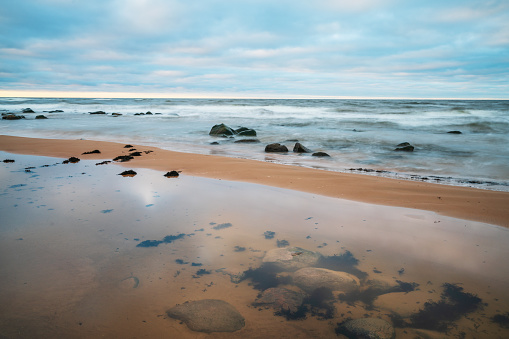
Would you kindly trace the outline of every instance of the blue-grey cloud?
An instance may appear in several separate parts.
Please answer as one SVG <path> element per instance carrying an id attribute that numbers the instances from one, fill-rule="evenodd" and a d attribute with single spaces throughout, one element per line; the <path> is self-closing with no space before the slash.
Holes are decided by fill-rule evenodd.
<path id="1" fill-rule="evenodd" d="M 173 0 L 94 0 L 84 1 L 66 0 L 7 0 L 0 10 L 0 89 L 37 90 L 119 91 L 166 93 L 221 93 L 225 95 L 413 97 L 508 97 L 509 61 L 509 4 L 505 1 L 439 1 L 413 2 L 398 0 L 318 1 L 214 0 L 193 1 Z"/>

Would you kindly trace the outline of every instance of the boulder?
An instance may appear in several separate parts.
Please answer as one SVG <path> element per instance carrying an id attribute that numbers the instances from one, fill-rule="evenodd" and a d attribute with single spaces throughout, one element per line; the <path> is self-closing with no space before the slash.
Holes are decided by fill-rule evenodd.
<path id="1" fill-rule="evenodd" d="M 293 152 L 300 153 L 311 153 L 312 151 L 306 147 L 301 144 L 297 142 L 294 147 L 293 150 Z"/>
<path id="2" fill-rule="evenodd" d="M 449 131 L 446 133 L 451 134 L 462 134 L 462 132 L 457 130 L 453 130 L 455 131 Z"/>
<path id="3" fill-rule="evenodd" d="M 211 129 L 209 133 L 209 135 L 214 136 L 219 136 L 223 137 L 232 136 L 236 134 L 234 130 L 231 128 L 222 123 L 223 124 L 214 125 Z"/>
<path id="4" fill-rule="evenodd" d="M 382 319 L 376 318 L 362 318 L 358 319 L 350 320 L 342 324 L 336 329 L 336 333 L 343 334 L 350 338 L 358 338 L 381 339 L 391 339 L 395 338 L 395 331 L 392 325 L 388 322 Z"/>
<path id="5" fill-rule="evenodd" d="M 263 258 L 263 262 L 272 264 L 286 271 L 296 271 L 296 270 L 315 265 L 322 256 L 320 253 L 307 250 L 297 247 L 287 247 L 283 248 L 280 248 L 269 250 Z"/>
<path id="6" fill-rule="evenodd" d="M 96 115 L 102 115 L 107 114 L 103 111 L 95 111 L 93 112 L 89 112 L 89 114 Z"/>
<path id="7" fill-rule="evenodd" d="M 288 148 L 284 145 L 282 145 L 278 143 L 272 143 L 274 144 L 270 144 L 265 147 L 265 152 L 288 152 Z"/>
<path id="8" fill-rule="evenodd" d="M 323 152 L 316 152 L 312 154 L 312 156 L 319 157 L 329 157 L 331 156 L 327 153 Z"/>
<path id="9" fill-rule="evenodd" d="M 256 130 L 244 127 L 241 127 L 237 129 L 236 128 L 235 132 L 237 135 L 242 136 L 257 136 Z"/>
<path id="10" fill-rule="evenodd" d="M 6 114 L 2 114 L 2 119 L 5 120 L 17 120 L 24 119 L 26 118 L 22 115 L 17 115 L 12 113 L 8 113 Z"/>
<path id="11" fill-rule="evenodd" d="M 214 332 L 234 332 L 241 329 L 245 324 L 245 319 L 233 306 L 223 300 L 209 299 L 192 301 L 173 307 L 166 312 L 169 317 L 183 321 L 187 325 L 189 329 L 193 331 L 209 333 Z"/>
<path id="12" fill-rule="evenodd" d="M 48 119 L 46 116 L 42 115 L 38 115 L 34 118 L 37 119 Z"/>
<path id="13" fill-rule="evenodd" d="M 30 108 L 24 108 L 26 109 L 22 109 L 22 113 L 36 113 Z"/>
<path id="14" fill-rule="evenodd" d="M 274 287 L 267 289 L 261 293 L 253 304 L 255 306 L 267 306 L 279 311 L 281 309 L 289 311 L 293 313 L 297 311 L 304 301 L 305 295 L 301 293 L 291 290 L 284 288 Z"/>
<path id="15" fill-rule="evenodd" d="M 296 285 L 302 289 L 310 293 L 318 288 L 327 288 L 333 291 L 351 292 L 357 290 L 360 285 L 359 279 L 351 274 L 345 272 L 335 271 L 321 268 L 307 267 L 295 271 L 293 278 Z"/>
<path id="16" fill-rule="evenodd" d="M 403 142 L 403 143 L 398 144 L 394 150 L 395 151 L 413 152 L 414 148 L 411 144 L 407 142 Z"/>
<path id="17" fill-rule="evenodd" d="M 177 171 L 173 170 L 168 172 L 164 175 L 164 176 L 168 178 L 174 178 L 179 177 L 179 173 Z"/>

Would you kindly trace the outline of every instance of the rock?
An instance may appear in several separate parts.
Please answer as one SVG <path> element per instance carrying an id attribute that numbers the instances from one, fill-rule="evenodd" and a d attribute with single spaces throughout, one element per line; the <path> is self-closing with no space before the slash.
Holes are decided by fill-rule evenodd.
<path id="1" fill-rule="evenodd" d="M 62 113 L 65 111 L 61 110 L 52 110 L 50 111 L 45 111 L 43 112 L 52 113 Z"/>
<path id="2" fill-rule="evenodd" d="M 296 270 L 315 265 L 322 256 L 320 253 L 307 250 L 297 247 L 287 247 L 285 248 L 281 248 L 273 249 L 268 251 L 263 259 L 263 262 L 272 264 L 286 271 L 296 271 Z"/>
<path id="3" fill-rule="evenodd" d="M 261 142 L 257 139 L 241 139 L 234 141 L 234 143 L 259 143 Z"/>
<path id="4" fill-rule="evenodd" d="M 153 113 L 149 111 L 148 111 L 144 114 L 149 115 L 153 115 Z"/>
<path id="5" fill-rule="evenodd" d="M 133 146 L 129 144 L 128 144 L 123 147 L 125 148 L 133 148 Z"/>
<path id="6" fill-rule="evenodd" d="M 71 157 L 68 159 L 63 161 L 63 164 L 73 163 L 77 163 L 81 160 L 79 158 L 75 157 Z"/>
<path id="7" fill-rule="evenodd" d="M 209 135 L 214 136 L 219 136 L 224 137 L 231 136 L 235 135 L 235 131 L 229 127 L 224 124 L 217 124 L 219 125 L 214 125 L 211 129 L 209 133 Z"/>
<path id="8" fill-rule="evenodd" d="M 26 109 L 22 109 L 22 113 L 35 113 L 35 111 L 34 111 L 30 108 L 24 108 Z"/>
<path id="9" fill-rule="evenodd" d="M 414 146 L 410 145 L 406 145 L 404 146 L 395 148 L 394 151 L 400 151 L 409 152 L 413 152 L 414 150 Z"/>
<path id="10" fill-rule="evenodd" d="M 350 338 L 357 338 L 382 339 L 391 339 L 395 338 L 395 331 L 392 325 L 388 322 L 382 319 L 376 318 L 362 318 L 358 319 L 350 320 L 342 324 L 336 329 L 336 333 L 343 334 Z"/>
<path id="11" fill-rule="evenodd" d="M 8 113 L 6 114 L 2 114 L 2 119 L 5 120 L 17 120 L 24 119 L 26 118 L 22 115 L 17 115 L 12 113 Z"/>
<path id="12" fill-rule="evenodd" d="M 46 116 L 42 115 L 38 115 L 34 118 L 37 119 L 48 119 Z"/>
<path id="13" fill-rule="evenodd" d="M 296 271 L 293 278 L 296 285 L 302 289 L 310 293 L 318 288 L 324 287 L 334 291 L 350 292 L 358 289 L 360 283 L 358 278 L 348 273 L 320 268 L 308 267 Z"/>
<path id="14" fill-rule="evenodd" d="M 462 132 L 460 131 L 454 130 L 456 131 L 449 131 L 446 133 L 451 134 L 462 134 Z"/>
<path id="15" fill-rule="evenodd" d="M 96 111 L 94 112 L 89 112 L 89 114 L 96 115 L 102 115 L 107 114 L 103 111 Z"/>
<path id="16" fill-rule="evenodd" d="M 284 288 L 275 287 L 267 289 L 261 293 L 253 304 L 255 306 L 267 306 L 279 310 L 283 309 L 292 312 L 296 312 L 302 304 L 304 300 L 305 294 Z"/>
<path id="17" fill-rule="evenodd" d="M 293 149 L 293 152 L 300 153 L 311 153 L 312 151 L 306 147 L 299 143 L 296 143 Z"/>
<path id="18" fill-rule="evenodd" d="M 12 159 L 6 159 L 2 161 L 5 163 L 13 163 L 16 161 Z"/>
<path id="19" fill-rule="evenodd" d="M 411 315 L 419 312 L 425 302 L 436 302 L 440 301 L 440 293 L 429 293 L 426 289 L 426 291 L 417 290 L 409 293 L 401 292 L 388 293 L 379 296 L 373 303 L 376 308 L 400 315 L 404 318 L 410 317 Z"/>
<path id="20" fill-rule="evenodd" d="M 113 113 L 110 115 L 115 116 L 121 116 L 124 114 L 120 113 Z"/>
<path id="21" fill-rule="evenodd" d="M 173 307 L 167 311 L 167 315 L 172 318 L 183 321 L 192 331 L 209 333 L 214 332 L 234 332 L 239 330 L 245 326 L 245 318 L 230 304 L 222 300 L 208 299 L 192 301 Z"/>
<path id="22" fill-rule="evenodd" d="M 282 145 L 278 143 L 272 143 L 274 144 L 270 144 L 265 147 L 265 152 L 288 152 L 288 148 L 284 145 Z"/>
<path id="23" fill-rule="evenodd" d="M 126 162 L 130 160 L 134 159 L 134 157 L 129 155 L 121 155 L 116 157 L 112 160 L 115 161 L 122 162 Z"/>
<path id="24" fill-rule="evenodd" d="M 179 177 L 179 173 L 178 172 L 173 170 L 174 171 L 167 172 L 164 176 L 168 178 L 175 177 Z"/>
<path id="25" fill-rule="evenodd" d="M 100 150 L 96 150 L 98 149 L 91 151 L 83 152 L 82 155 L 93 154 L 101 154 Z"/>
<path id="26" fill-rule="evenodd" d="M 126 170 L 119 174 L 120 175 L 124 176 L 125 177 L 135 177 L 133 176 L 138 175 L 136 174 L 138 173 L 133 170 Z"/>
<path id="27" fill-rule="evenodd" d="M 319 157 L 330 157 L 330 155 L 324 152 L 316 152 L 312 154 L 312 156 Z"/>
<path id="28" fill-rule="evenodd" d="M 257 136 L 256 130 L 244 127 L 241 127 L 237 129 L 236 128 L 235 132 L 237 135 L 242 136 Z"/>

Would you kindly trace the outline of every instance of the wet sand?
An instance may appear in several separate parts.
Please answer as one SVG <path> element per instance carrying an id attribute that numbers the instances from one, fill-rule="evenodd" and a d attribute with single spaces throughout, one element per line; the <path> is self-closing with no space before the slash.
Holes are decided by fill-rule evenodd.
<path id="1" fill-rule="evenodd" d="M 189 175 L 218 179 L 256 183 L 328 196 L 383 205 L 421 209 L 436 212 L 444 215 L 509 227 L 509 192 L 499 192 L 418 182 L 391 179 L 364 175 L 341 173 L 270 163 L 272 157 L 268 154 L 265 162 L 210 155 L 190 154 L 133 145 L 139 150 L 153 150 L 154 152 L 141 157 L 137 157 L 125 165 L 129 167 L 148 168 L 164 171 L 177 170 Z M 122 154 L 129 154 L 128 150 L 121 148 L 126 144 L 87 140 L 40 139 L 6 136 L 0 136 L 0 150 L 13 153 L 53 156 L 67 158 L 73 156 L 78 156 L 84 159 L 111 159 Z M 102 154 L 81 155 L 83 152 L 100 149 Z"/>
<path id="2" fill-rule="evenodd" d="M 112 164 L 96 166 L 98 162 L 128 152 L 121 143 L 57 142 L 31 144 L 27 139 L 35 151 L 65 158 L 72 156 L 91 159 L 64 165 L 61 158 L 0 153 L 0 159 L 14 159 L 15 163 L 1 163 L 0 213 L 3 217 L 0 232 L 0 304 L 0 335 L 10 338 L 57 337 L 89 338 L 93 337 L 248 338 L 271 337 L 315 338 L 334 337 L 337 324 L 349 318 L 378 317 L 392 322 L 391 314 L 395 312 L 407 320 L 427 303 L 440 301 L 444 283 L 456 284 L 482 299 L 484 306 L 461 317 L 447 333 L 404 327 L 396 327 L 397 338 L 457 338 L 507 338 L 509 330 L 491 321 L 492 317 L 509 313 L 509 271 L 504 259 L 509 256 L 509 231 L 503 227 L 455 218 L 429 211 L 364 203 L 309 193 L 243 182 L 268 173 L 247 161 L 254 168 L 224 169 L 225 175 L 245 175 L 235 181 L 203 178 L 195 175 L 220 176 L 218 161 L 237 161 L 218 157 L 194 156 L 135 146 L 138 151 L 155 151 L 122 164 L 138 172 L 133 178 L 117 175 L 126 168 Z M 274 315 L 274 310 L 252 305 L 260 291 L 254 288 L 252 279 L 237 281 L 232 278 L 248 269 L 261 267 L 265 253 L 278 247 L 278 240 L 328 256 L 340 255 L 349 250 L 359 261 L 356 268 L 367 275 L 363 280 L 364 288 L 371 279 L 394 287 L 398 281 L 419 284 L 415 291 L 389 293 L 379 296 L 371 306 L 359 301 L 349 303 L 339 300 L 338 291 L 334 295 L 334 317 L 323 320 L 310 314 L 304 320 L 290 320 Z M 233 305 L 246 319 L 245 327 L 234 333 L 198 333 L 166 315 L 166 310 L 186 300 L 221 299 Z M 157 240 L 184 233 L 184 238 L 154 247 L 137 247 L 146 240 Z M 278 168 L 278 176 L 300 170 L 268 163 L 268 169 Z M 169 170 L 183 171 L 178 178 L 166 178 L 162 175 Z M 1 149 L 14 147 L 1 138 Z M 299 175 L 324 172 L 303 169 Z M 102 154 L 80 155 L 98 148 Z M 158 160 L 163 154 L 172 156 L 162 164 Z M 266 231 L 275 232 L 274 239 L 265 239 Z M 443 197 L 454 196 L 446 186 Z M 158 164 L 163 172 L 147 169 Z M 197 274 L 201 268 L 210 274 Z M 284 287 L 298 289 L 290 283 Z"/>

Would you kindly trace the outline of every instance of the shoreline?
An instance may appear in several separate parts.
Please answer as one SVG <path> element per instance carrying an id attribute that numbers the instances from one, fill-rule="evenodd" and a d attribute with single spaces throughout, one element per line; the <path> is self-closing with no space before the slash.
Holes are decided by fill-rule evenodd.
<path id="1" fill-rule="evenodd" d="M 351 174 L 244 159 L 219 156 L 176 152 L 153 147 L 133 145 L 137 151 L 154 151 L 120 164 L 125 167 L 138 168 L 148 168 L 164 172 L 173 170 L 180 171 L 185 175 L 253 183 L 311 193 L 325 196 L 374 204 L 409 208 L 432 211 L 445 216 L 482 222 L 509 228 L 509 192 L 490 191 L 465 187 L 449 186 L 430 183 L 409 181 L 358 174 Z M 112 159 L 119 155 L 125 155 L 130 152 L 124 147 L 125 143 L 88 140 L 47 139 L 19 137 L 0 135 L 0 150 L 10 153 L 67 158 L 74 156 L 84 159 Z M 82 154 L 99 148 L 102 154 Z"/>

